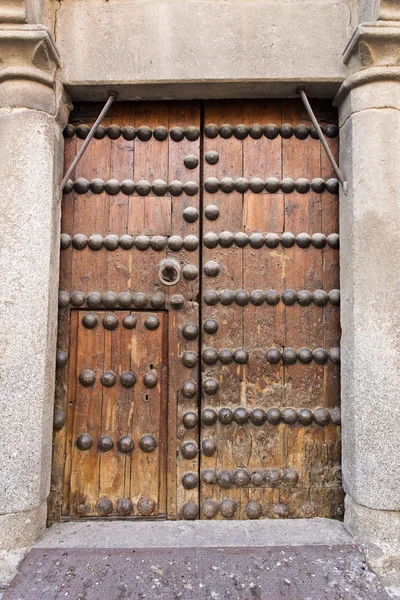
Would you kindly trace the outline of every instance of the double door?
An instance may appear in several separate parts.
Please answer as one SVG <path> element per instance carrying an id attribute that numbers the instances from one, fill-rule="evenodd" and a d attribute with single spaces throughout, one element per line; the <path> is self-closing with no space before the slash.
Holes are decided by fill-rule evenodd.
<path id="1" fill-rule="evenodd" d="M 339 371 L 340 367 L 338 185 L 319 142 L 298 100 L 196 102 L 114 103 L 64 191 L 62 208 L 58 351 L 50 518 L 92 518 L 248 519 L 298 517 L 341 517 L 343 497 L 340 476 L 340 422 Z M 95 105 L 76 105 L 65 133 L 65 163 L 67 168 L 80 147 L 100 109 Z M 333 153 L 338 153 L 338 131 L 330 104 L 318 103 L 317 111 Z"/>

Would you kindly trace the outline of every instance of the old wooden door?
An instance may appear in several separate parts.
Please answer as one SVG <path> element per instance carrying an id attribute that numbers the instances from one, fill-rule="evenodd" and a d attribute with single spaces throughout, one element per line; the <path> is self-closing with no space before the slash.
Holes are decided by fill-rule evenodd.
<path id="1" fill-rule="evenodd" d="M 115 103 L 65 189 L 62 214 L 59 331 L 52 488 L 50 499 L 50 520 L 75 517 L 186 518 L 341 517 L 343 494 L 340 481 L 338 199 L 338 182 L 298 101 L 255 101 L 163 103 Z M 95 105 L 78 105 L 65 131 L 65 162 L 68 167 L 100 109 Z M 337 154 L 337 128 L 329 104 L 318 103 L 318 113 L 333 151 Z"/>

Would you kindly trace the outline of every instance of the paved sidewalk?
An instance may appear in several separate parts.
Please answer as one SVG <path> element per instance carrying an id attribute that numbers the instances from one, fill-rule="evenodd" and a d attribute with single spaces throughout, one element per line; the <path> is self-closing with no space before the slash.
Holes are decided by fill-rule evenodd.
<path id="1" fill-rule="evenodd" d="M 3 600 L 146 600 L 387 600 L 389 597 L 375 576 L 369 571 L 362 556 L 340 523 L 321 519 L 299 521 L 156 523 L 111 522 L 69 523 L 54 525 L 28 555 Z"/>

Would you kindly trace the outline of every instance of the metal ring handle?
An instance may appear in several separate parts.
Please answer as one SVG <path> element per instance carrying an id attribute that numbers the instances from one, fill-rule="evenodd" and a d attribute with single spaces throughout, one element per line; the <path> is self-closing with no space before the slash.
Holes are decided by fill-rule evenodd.
<path id="1" fill-rule="evenodd" d="M 159 262 L 158 271 L 158 275 L 160 282 L 164 285 L 169 286 L 173 286 L 177 284 L 180 280 L 181 274 L 181 269 L 180 265 L 177 260 L 173 258 L 165 259 Z"/>

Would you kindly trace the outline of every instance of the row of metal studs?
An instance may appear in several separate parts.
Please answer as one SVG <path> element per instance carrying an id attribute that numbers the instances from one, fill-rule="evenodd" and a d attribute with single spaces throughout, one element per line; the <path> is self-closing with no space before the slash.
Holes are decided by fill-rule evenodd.
<path id="1" fill-rule="evenodd" d="M 152 514 L 156 507 L 156 503 L 152 499 L 145 497 L 141 497 L 137 503 L 137 512 L 144 516 L 148 516 Z M 129 498 L 122 498 L 117 500 L 116 509 L 117 514 L 121 516 L 128 516 L 134 514 L 134 506 L 132 502 Z M 109 498 L 103 497 L 98 500 L 95 507 L 98 514 L 102 516 L 109 516 L 114 510 L 114 504 Z M 81 504 L 76 507 L 77 514 L 84 516 L 90 511 L 90 507 L 85 504 Z"/>
<path id="2" fill-rule="evenodd" d="M 123 453 L 129 453 L 134 449 L 135 445 L 132 437 L 128 435 L 124 435 L 119 438 L 117 442 L 117 450 Z M 157 443 L 153 436 L 148 434 L 141 437 L 139 441 L 139 447 L 143 452 L 150 453 L 156 449 Z M 87 433 L 82 433 L 77 437 L 76 444 L 77 448 L 83 451 L 88 450 L 93 446 L 94 441 L 91 435 Z M 98 439 L 97 448 L 103 452 L 107 452 L 112 449 L 114 445 L 114 439 L 110 436 L 103 436 Z"/>
<path id="3" fill-rule="evenodd" d="M 334 364 L 340 364 L 340 348 L 336 347 L 327 350 L 323 348 L 317 348 L 313 350 L 306 347 L 301 348 L 297 351 L 292 348 L 287 347 L 282 350 L 272 347 L 267 350 L 266 355 L 267 361 L 271 364 L 277 364 L 283 361 L 283 364 L 288 365 L 294 364 L 297 360 L 303 364 L 308 364 L 313 361 L 317 364 L 326 364 L 328 359 Z M 202 353 L 202 360 L 205 364 L 210 365 L 216 364 L 218 360 L 223 364 L 229 364 L 234 361 L 238 364 L 247 364 L 249 360 L 249 354 L 245 349 L 241 348 L 231 351 L 225 348 L 218 352 L 215 348 L 205 348 Z"/>
<path id="4" fill-rule="evenodd" d="M 246 424 L 249 420 L 254 426 L 260 426 L 267 422 L 273 425 L 277 425 L 282 422 L 290 425 L 298 422 L 302 425 L 306 426 L 310 425 L 314 422 L 320 426 L 325 426 L 331 423 L 335 425 L 340 425 L 341 421 L 341 415 L 340 408 L 336 407 L 330 411 L 322 406 L 312 410 L 306 408 L 296 409 L 290 407 L 282 409 L 276 407 L 272 407 L 266 411 L 260 408 L 249 410 L 245 407 L 238 407 L 235 409 L 225 408 L 221 408 L 218 412 L 212 408 L 205 408 L 202 413 L 201 419 L 203 424 L 209 426 L 213 426 L 218 420 L 221 424 L 226 425 L 235 422 L 240 425 Z"/>
<path id="5" fill-rule="evenodd" d="M 253 193 L 260 193 L 266 191 L 271 194 L 281 191 L 286 194 L 296 191 L 300 193 L 306 193 L 311 190 L 316 193 L 327 191 L 335 196 L 339 190 L 339 183 L 337 179 L 331 178 L 327 180 L 316 178 L 311 181 L 305 178 L 294 179 L 288 178 L 281 180 L 272 176 L 265 180 L 259 177 L 254 177 L 249 180 L 243 177 L 235 179 L 226 176 L 220 180 L 214 177 L 209 177 L 204 183 L 204 190 L 212 194 L 219 191 L 226 193 L 236 192 L 245 193 L 250 189 Z M 198 183 L 193 181 L 183 182 L 176 180 L 169 183 L 157 178 L 152 184 L 146 180 L 135 182 L 129 178 L 121 182 L 115 179 L 105 181 L 99 178 L 91 180 L 81 177 L 74 181 L 69 179 L 63 190 L 66 194 L 74 191 L 78 194 L 86 194 L 89 190 L 94 194 L 100 194 L 105 191 L 108 195 L 115 195 L 121 192 L 127 196 L 136 193 L 141 196 L 146 196 L 152 193 L 159 197 L 167 194 L 178 196 L 184 193 L 190 196 L 196 195 L 199 190 Z"/>
<path id="6" fill-rule="evenodd" d="M 275 306 L 281 301 L 287 306 L 293 305 L 297 302 L 301 306 L 308 306 L 313 302 L 316 306 L 323 307 L 329 302 L 333 305 L 339 306 L 340 302 L 340 290 L 334 289 L 328 293 L 323 290 L 317 290 L 313 292 L 306 290 L 297 291 L 289 289 L 282 292 L 282 294 L 275 290 L 261 291 L 263 290 L 255 290 L 249 293 L 245 290 L 239 290 L 235 291 L 229 290 L 223 290 L 220 292 L 213 290 L 208 290 L 203 296 L 204 303 L 210 306 L 214 306 L 218 303 L 229 307 L 234 302 L 240 306 L 246 306 L 250 303 L 256 306 L 261 306 L 264 302 L 271 306 Z"/>
<path id="7" fill-rule="evenodd" d="M 213 518 L 219 513 L 225 518 L 233 518 L 239 506 L 237 502 L 231 499 L 223 499 L 220 503 L 212 499 L 207 499 L 202 504 L 202 514 L 208 518 Z M 186 520 L 196 520 L 199 516 L 199 505 L 192 501 L 183 504 L 179 515 Z M 263 509 L 261 504 L 256 501 L 249 501 L 245 507 L 245 514 L 248 519 L 257 519 L 263 516 Z M 289 505 L 277 502 L 273 504 L 272 513 L 279 517 L 286 517 L 289 513 Z M 315 507 L 309 503 L 305 503 L 304 508 L 304 514 L 315 514 Z M 309 508 L 313 508 L 312 512 Z"/>
<path id="8" fill-rule="evenodd" d="M 248 136 L 254 139 L 260 139 L 263 135 L 269 139 L 275 139 L 279 135 L 286 139 L 290 138 L 294 135 L 297 139 L 306 139 L 309 135 L 314 139 L 319 139 L 315 128 L 301 124 L 296 126 L 286 123 L 279 126 L 275 124 L 269 124 L 265 126 L 258 124 L 248 126 L 241 124 L 234 126 L 227 124 L 219 126 L 212 124 L 207 124 L 204 130 L 206 137 L 213 139 L 219 135 L 223 138 L 227 139 L 233 136 L 239 139 L 244 139 Z M 100 125 L 94 136 L 97 140 L 107 136 L 111 139 L 117 139 L 121 136 L 129 142 L 137 137 L 140 141 L 148 141 L 153 137 L 158 141 L 165 141 L 170 136 L 173 141 L 181 141 L 185 138 L 191 141 L 197 140 L 200 135 L 199 129 L 191 125 L 184 129 L 178 126 L 174 127 L 169 130 L 163 126 L 157 126 L 153 131 L 150 127 L 144 126 L 137 128 L 130 126 L 121 127 L 114 124 L 105 127 Z M 71 138 L 75 135 L 81 139 L 85 139 L 90 131 L 90 127 L 84 124 L 76 126 L 68 124 L 64 130 L 63 134 L 65 138 Z M 332 123 L 321 127 L 327 137 L 332 138 L 337 137 L 339 133 L 338 127 Z"/>
<path id="9" fill-rule="evenodd" d="M 174 252 L 183 249 L 193 251 L 199 247 L 199 239 L 194 235 L 189 235 L 184 238 L 176 235 L 168 236 L 155 235 L 151 237 L 144 235 L 133 236 L 128 234 L 120 236 L 110 234 L 104 237 L 98 234 L 93 234 L 88 237 L 79 233 L 72 236 L 63 232 L 60 237 L 60 247 L 64 250 L 71 246 L 75 249 L 82 250 L 88 246 L 92 251 L 97 251 L 103 248 L 112 251 L 119 247 L 125 250 L 129 250 L 133 248 L 144 251 L 150 248 L 157 251 L 161 251 L 167 247 Z M 252 248 L 259 249 L 265 246 L 269 248 L 275 248 L 280 244 L 285 248 L 289 248 L 295 245 L 304 249 L 312 246 L 318 249 L 323 249 L 327 245 L 334 249 L 339 249 L 339 235 L 335 233 L 326 236 L 321 233 L 315 233 L 311 235 L 307 233 L 294 234 L 288 231 L 282 234 L 270 233 L 253 233 L 249 235 L 243 232 L 232 233 L 228 231 L 224 231 L 219 234 L 211 232 L 206 233 L 203 238 L 204 244 L 207 248 L 215 248 L 219 245 L 226 248 L 234 244 L 238 247 L 244 247 L 249 244 Z"/>
<path id="10" fill-rule="evenodd" d="M 226 469 L 218 471 L 211 469 L 204 470 L 201 475 L 203 482 L 207 484 L 213 484 L 217 483 L 220 487 L 226 489 L 235 485 L 239 487 L 247 487 L 252 484 L 258 486 L 265 485 L 268 487 L 275 487 L 282 484 L 288 486 L 294 486 L 298 484 L 298 472 L 294 469 L 269 469 L 252 471 L 245 468 L 237 468 L 233 470 Z"/>

